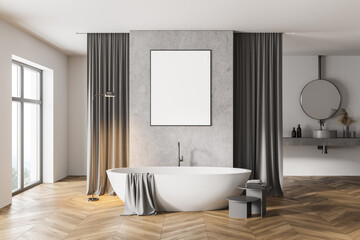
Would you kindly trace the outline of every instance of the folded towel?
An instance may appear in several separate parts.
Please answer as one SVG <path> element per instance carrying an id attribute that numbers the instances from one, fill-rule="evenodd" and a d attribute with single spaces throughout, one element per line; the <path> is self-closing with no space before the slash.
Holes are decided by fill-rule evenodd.
<path id="1" fill-rule="evenodd" d="M 248 180 L 247 183 L 251 183 L 254 184 L 252 183 L 256 184 L 254 183 L 261 184 L 261 180 L 259 179 L 250 179 L 252 180 Z"/>
<path id="2" fill-rule="evenodd" d="M 154 175 L 150 173 L 130 173 L 127 174 L 125 194 L 125 206 L 124 215 L 157 215 L 155 196 Z"/>

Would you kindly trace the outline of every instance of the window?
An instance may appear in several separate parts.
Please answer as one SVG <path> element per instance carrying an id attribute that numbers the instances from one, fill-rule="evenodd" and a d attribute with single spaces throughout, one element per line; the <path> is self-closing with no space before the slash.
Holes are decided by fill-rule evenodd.
<path id="1" fill-rule="evenodd" d="M 42 128 L 41 118 L 42 114 L 41 90 L 42 76 L 42 71 L 38 69 L 13 60 L 12 67 L 12 188 L 13 194 L 21 192 L 42 182 L 42 176 L 41 172 L 42 158 L 41 154 L 42 144 L 41 138 Z"/>

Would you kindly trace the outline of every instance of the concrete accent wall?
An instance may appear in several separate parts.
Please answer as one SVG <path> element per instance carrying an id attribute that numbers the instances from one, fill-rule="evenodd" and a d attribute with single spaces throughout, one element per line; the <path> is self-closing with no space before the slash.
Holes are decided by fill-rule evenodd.
<path id="1" fill-rule="evenodd" d="M 231 167 L 233 163 L 233 31 L 130 31 L 130 166 L 134 167 L 141 166 L 177 166 L 177 142 L 180 141 L 182 145 L 182 154 L 184 158 L 184 165 L 199 166 L 224 166 Z M 150 49 L 212 49 L 212 126 L 192 127 L 166 127 L 150 126 Z"/>
<path id="2" fill-rule="evenodd" d="M 360 147 L 328 147 L 328 154 L 323 155 L 315 146 L 299 147 L 301 146 L 285 146 L 283 151 L 283 163 L 284 175 L 308 175 L 312 176 L 321 175 L 360 175 L 360 161 L 358 156 L 360 155 Z M 319 129 L 319 123 L 305 114 L 301 108 L 299 100 L 301 91 L 306 84 L 310 81 L 318 78 L 318 60 L 317 56 L 284 56 L 283 63 L 283 136 L 291 136 L 292 127 L 297 127 L 297 124 L 301 124 L 304 137 L 311 137 L 313 129 Z M 323 58 L 323 64 L 322 74 L 323 78 L 331 81 L 338 87 L 342 97 L 341 107 L 345 108 L 349 114 L 357 120 L 350 128 L 351 131 L 357 131 L 359 138 L 360 110 L 359 106 L 360 98 L 359 90 L 360 88 L 360 82 L 358 79 L 360 75 L 360 56 L 327 56 Z M 325 128 L 332 130 L 338 130 L 338 136 L 342 137 L 342 126 L 336 120 L 338 115 L 326 121 Z"/>

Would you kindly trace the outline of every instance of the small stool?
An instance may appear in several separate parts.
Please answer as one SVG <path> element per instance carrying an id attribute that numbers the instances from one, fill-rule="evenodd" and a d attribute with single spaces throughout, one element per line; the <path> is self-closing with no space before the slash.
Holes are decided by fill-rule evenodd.
<path id="1" fill-rule="evenodd" d="M 267 191 L 272 188 L 270 186 L 256 185 L 257 184 L 251 185 L 249 184 L 248 186 L 242 185 L 237 188 L 245 190 L 245 192 L 246 196 L 253 197 L 260 199 L 260 201 L 253 204 L 252 207 L 252 214 L 261 214 L 262 219 L 265 216 L 266 212 L 266 199 Z"/>
<path id="2" fill-rule="evenodd" d="M 235 196 L 231 197 L 226 198 L 229 202 L 229 217 L 236 218 L 248 218 L 251 214 L 251 204 L 260 200 L 259 198 L 248 196 Z"/>

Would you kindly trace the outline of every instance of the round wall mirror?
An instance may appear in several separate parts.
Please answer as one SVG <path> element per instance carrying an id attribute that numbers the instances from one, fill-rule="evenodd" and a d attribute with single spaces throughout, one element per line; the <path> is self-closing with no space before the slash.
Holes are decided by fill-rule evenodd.
<path id="1" fill-rule="evenodd" d="M 319 120 L 324 120 L 329 118 L 335 115 L 338 110 L 340 106 L 341 101 L 341 97 L 340 93 L 338 89 L 334 84 L 327 80 L 318 79 L 310 82 L 304 87 L 301 93 L 300 98 L 300 103 L 303 110 L 309 117 Z"/>

